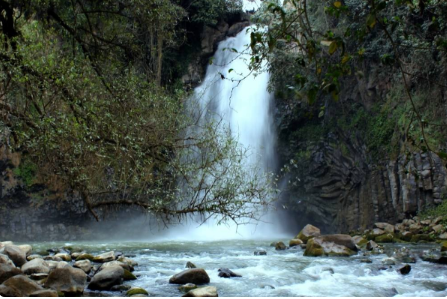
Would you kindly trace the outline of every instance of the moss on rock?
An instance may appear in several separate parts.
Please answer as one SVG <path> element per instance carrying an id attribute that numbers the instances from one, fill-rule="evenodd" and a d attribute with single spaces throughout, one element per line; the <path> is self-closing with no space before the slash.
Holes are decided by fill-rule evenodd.
<path id="1" fill-rule="evenodd" d="M 149 295 L 147 291 L 145 289 L 136 287 L 134 288 L 132 288 L 126 292 L 126 296 L 129 297 L 136 295 Z"/>
<path id="2" fill-rule="evenodd" d="M 394 241 L 394 236 L 391 234 L 385 234 L 383 235 L 382 235 L 375 237 L 375 242 L 380 243 L 393 243 Z"/>
<path id="3" fill-rule="evenodd" d="M 131 280 L 136 280 L 137 278 L 136 276 L 129 271 L 125 269 L 123 269 L 124 271 L 123 279 L 126 281 Z"/>

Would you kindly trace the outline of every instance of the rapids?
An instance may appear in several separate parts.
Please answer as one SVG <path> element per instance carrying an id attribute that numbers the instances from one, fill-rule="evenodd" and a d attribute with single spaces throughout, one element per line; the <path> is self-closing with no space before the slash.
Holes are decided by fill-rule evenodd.
<path id="1" fill-rule="evenodd" d="M 206 270 L 211 280 L 209 285 L 217 287 L 219 296 L 267 297 L 328 296 L 447 296 L 447 266 L 432 264 L 418 259 L 416 264 L 411 264 L 412 269 L 409 275 L 404 276 L 396 271 L 398 265 L 386 270 L 378 270 L 383 266 L 381 261 L 388 256 L 384 254 L 370 257 L 372 264 L 361 263 L 362 253 L 348 258 L 331 257 L 303 257 L 303 249 L 278 251 L 268 245 L 274 240 L 236 240 L 201 242 L 166 241 L 151 242 L 63 243 L 47 243 L 33 244 L 34 250 L 57 248 L 68 245 L 79 246 L 88 252 L 98 253 L 110 250 L 122 251 L 125 255 L 130 256 L 139 263 L 134 273 L 139 280 L 124 283 L 145 288 L 153 296 L 179 297 L 183 294 L 177 289 L 178 285 L 168 284 L 169 277 L 185 269 L 185 264 L 189 261 Z M 238 278 L 219 278 L 217 270 L 222 267 L 227 267 L 244 277 Z M 404 245 L 417 252 L 434 247 L 434 245 L 418 244 L 420 245 Z M 255 256 L 253 251 L 262 249 L 267 251 L 267 256 Z M 102 295 L 115 296 L 125 295 L 117 292 L 103 292 Z M 403 245 L 386 245 L 391 250 Z M 87 293 L 85 295 L 94 296 L 100 293 Z"/>

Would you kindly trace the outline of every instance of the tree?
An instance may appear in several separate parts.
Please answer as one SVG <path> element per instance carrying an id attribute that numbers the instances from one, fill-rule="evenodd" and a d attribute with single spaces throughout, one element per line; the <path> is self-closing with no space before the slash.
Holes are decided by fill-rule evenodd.
<path id="1" fill-rule="evenodd" d="M 181 8 L 168 1 L 130 1 L 125 4 L 119 1 L 6 1 L 0 0 L 0 11 L 2 30 L 0 56 L 0 115 L 2 131 L 8 129 L 11 136 L 10 145 L 13 150 L 22 152 L 38 171 L 34 180 L 53 190 L 67 190 L 79 194 L 89 211 L 97 218 L 96 208 L 127 205 L 138 206 L 167 220 L 198 213 L 224 220 L 243 222 L 257 217 L 272 200 L 274 190 L 268 187 L 271 176 L 243 163 L 247 151 L 242 149 L 220 123 L 202 124 L 191 110 L 198 110 L 198 105 L 187 100 L 188 95 L 181 90 L 170 90 L 160 87 L 160 72 L 163 48 L 174 43 L 176 37 L 175 22 L 182 14 Z M 147 59 L 157 54 L 155 62 Z"/>
<path id="2" fill-rule="evenodd" d="M 447 158 L 440 142 L 432 141 L 431 137 L 445 127 L 445 123 L 428 122 L 430 111 L 424 110 L 427 105 L 425 100 L 418 104 L 416 100 L 417 86 L 433 84 L 445 88 L 445 59 L 447 35 L 444 24 L 447 7 L 445 1 L 408 1 L 404 0 L 392 1 L 377 0 L 359 1 L 322 1 L 290 0 L 285 2 L 283 7 L 273 2 L 266 3 L 263 8 L 256 17 L 259 22 L 270 25 L 269 31 L 253 32 L 251 46 L 257 62 L 266 58 L 271 62 L 272 82 L 279 90 L 284 90 L 288 97 L 303 100 L 310 105 L 320 102 L 321 108 L 318 116 L 325 117 L 325 108 L 328 104 L 326 95 L 330 96 L 334 101 L 338 101 L 344 80 L 349 77 L 355 76 L 362 77 L 365 60 L 379 64 L 393 74 L 405 92 L 406 103 L 411 107 L 408 116 L 408 121 L 396 123 L 396 132 L 403 135 L 404 142 L 400 146 L 403 152 L 409 154 L 413 148 L 425 151 L 436 151 L 440 157 Z"/>

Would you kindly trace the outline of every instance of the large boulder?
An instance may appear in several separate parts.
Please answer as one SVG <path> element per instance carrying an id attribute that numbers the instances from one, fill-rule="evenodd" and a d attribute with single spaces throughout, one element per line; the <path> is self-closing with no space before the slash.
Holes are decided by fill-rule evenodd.
<path id="1" fill-rule="evenodd" d="M 113 286 L 121 284 L 123 282 L 124 270 L 122 267 L 115 265 L 116 266 L 107 267 L 102 270 L 95 275 L 92 279 L 88 286 L 89 289 L 94 290 L 110 290 Z"/>
<path id="2" fill-rule="evenodd" d="M 375 242 L 371 240 L 372 241 L 368 241 L 366 245 L 366 249 L 369 251 L 371 251 L 379 247 L 379 245 Z"/>
<path id="3" fill-rule="evenodd" d="M 61 292 L 66 296 L 78 296 L 83 294 L 84 290 L 87 280 L 87 276 L 83 270 L 75 268 L 69 266 L 62 268 L 57 268 L 51 271 L 45 283 L 45 287 Z"/>
<path id="4" fill-rule="evenodd" d="M 321 233 L 320 229 L 312 225 L 309 224 L 305 226 L 301 231 L 295 238 L 295 239 L 299 239 L 303 241 L 305 245 L 306 243 L 307 245 L 308 240 L 314 237 L 317 237 L 321 235 Z"/>
<path id="5" fill-rule="evenodd" d="M 358 250 L 350 235 L 336 234 L 334 235 L 327 235 L 313 238 L 308 241 L 306 249 L 304 253 L 305 256 L 350 256 L 356 254 Z"/>
<path id="6" fill-rule="evenodd" d="M 82 270 L 86 273 L 88 274 L 91 271 L 92 267 L 90 260 L 79 260 L 81 261 L 76 261 L 73 265 L 73 267 L 78 268 Z"/>
<path id="7" fill-rule="evenodd" d="M 1 284 L 5 281 L 14 276 L 22 274 L 22 271 L 14 266 L 11 265 L 6 263 L 0 263 L 0 284 Z"/>
<path id="8" fill-rule="evenodd" d="M 7 255 L 14 263 L 17 267 L 20 267 L 27 262 L 25 253 L 20 247 L 13 245 L 6 245 L 6 246 L 1 249 L 0 248 L 0 253 L 3 254 Z"/>
<path id="9" fill-rule="evenodd" d="M 394 242 L 394 238 L 393 234 L 388 233 L 376 237 L 375 240 L 378 243 L 392 243 Z"/>
<path id="10" fill-rule="evenodd" d="M 49 273 L 50 271 L 49 264 L 48 266 L 47 262 L 40 258 L 36 258 L 28 262 L 21 267 L 21 269 L 25 274 L 30 275 L 36 273 Z"/>
<path id="11" fill-rule="evenodd" d="M 184 297 L 218 297 L 217 288 L 212 286 L 207 286 L 209 287 L 203 287 L 194 289 L 182 296 Z"/>
<path id="12" fill-rule="evenodd" d="M 196 269 L 189 269 L 181 272 L 175 275 L 170 278 L 169 283 L 176 284 L 182 284 L 182 285 L 187 283 L 200 284 L 205 284 L 210 282 L 210 279 L 207 273 L 204 269 L 198 268 L 194 268 Z"/>
<path id="13" fill-rule="evenodd" d="M 16 246 L 19 247 L 25 254 L 27 256 L 31 254 L 33 249 L 32 250 L 32 246 L 27 244 L 23 244 L 25 245 L 20 245 Z"/>
<path id="14" fill-rule="evenodd" d="M 12 277 L 7 280 L 1 285 L 0 292 L 1 296 L 9 297 L 13 296 L 14 297 L 27 297 L 31 294 L 35 292 L 44 289 L 35 282 L 24 275 L 18 275 L 13 277 Z"/>
<path id="15" fill-rule="evenodd" d="M 108 262 L 113 261 L 116 259 L 114 251 L 110 251 L 112 252 L 108 252 L 95 256 L 94 255 L 93 261 L 95 262 L 104 263 Z"/>

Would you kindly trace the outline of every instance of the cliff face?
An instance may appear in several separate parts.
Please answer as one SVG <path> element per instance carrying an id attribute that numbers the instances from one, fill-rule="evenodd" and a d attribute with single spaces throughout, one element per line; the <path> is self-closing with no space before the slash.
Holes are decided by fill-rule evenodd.
<path id="1" fill-rule="evenodd" d="M 283 201 L 289 210 L 289 214 L 299 228 L 309 222 L 323 228 L 326 232 L 348 232 L 352 230 L 370 228 L 376 222 L 387 222 L 394 223 L 407 217 L 415 215 L 426 207 L 438 204 L 447 197 L 447 173 L 445 162 L 436 154 L 413 149 L 411 152 L 404 152 L 400 149 L 403 137 L 395 133 L 399 128 L 398 123 L 388 111 L 382 117 L 372 110 L 374 106 L 384 106 L 393 90 L 392 79 L 383 74 L 371 74 L 364 79 L 352 78 L 346 82 L 339 102 L 335 102 L 330 99 L 325 100 L 326 109 L 324 118 L 308 117 L 316 108 L 278 100 L 277 111 L 278 149 L 281 165 L 289 165 L 290 171 L 286 177 L 286 184 Z M 440 88 L 434 88 L 428 92 L 436 99 L 436 107 L 438 115 L 433 115 L 432 121 L 446 113 L 445 105 L 444 90 Z M 395 103 L 392 111 L 396 111 L 402 103 L 402 98 L 397 98 Z M 438 140 L 441 144 L 445 144 L 445 136 Z M 388 136 L 397 136 L 402 139 L 394 140 Z M 368 120 L 373 126 L 363 126 Z M 377 147 L 387 149 L 382 151 L 377 151 Z M 378 133 L 370 132 L 378 129 Z M 346 114 L 349 121 L 345 121 Z"/>
<path id="2" fill-rule="evenodd" d="M 32 240 L 77 240 L 87 235 L 88 230 L 85 226 L 90 218 L 85 207 L 79 199 L 76 199 L 76 195 L 67 193 L 62 196 L 56 196 L 42 186 L 36 185 L 29 187 L 25 186 L 24 179 L 15 170 L 21 165 L 21 155 L 17 153 L 10 153 L 7 148 L 6 144 L 6 137 L 0 140 L 0 239 L 5 240 L 23 241 Z"/>

